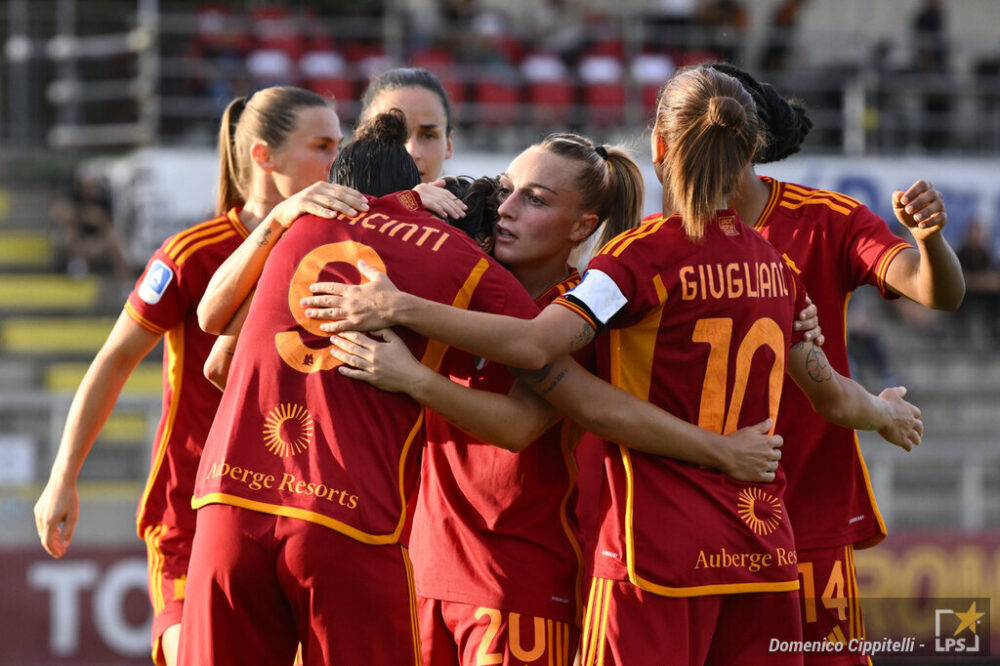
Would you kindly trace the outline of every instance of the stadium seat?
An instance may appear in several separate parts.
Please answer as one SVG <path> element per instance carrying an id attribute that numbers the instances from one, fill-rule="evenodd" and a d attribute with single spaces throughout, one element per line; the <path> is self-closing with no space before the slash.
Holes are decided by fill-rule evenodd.
<path id="1" fill-rule="evenodd" d="M 587 124 L 599 127 L 605 127 L 621 123 L 623 119 L 625 99 L 624 74 L 624 67 L 621 60 L 616 56 L 599 53 L 585 55 L 581 59 L 578 68 L 583 94 L 583 104 Z"/>
<path id="2" fill-rule="evenodd" d="M 82 355 L 90 357 L 97 352 L 106 339 L 115 321 L 115 317 L 85 317 L 77 318 L 55 317 L 8 317 L 0 321 L 0 352 L 7 353 L 31 355 L 44 355 L 50 357 Z"/>
<path id="3" fill-rule="evenodd" d="M 0 311 L 32 311 L 67 312 L 92 311 L 97 305 L 101 287 L 100 277 L 90 276 L 80 279 L 73 279 L 63 275 L 50 273 L 38 274 L 29 274 L 18 273 L 5 275 L 0 282 Z"/>
<path id="4" fill-rule="evenodd" d="M 556 54 L 537 52 L 526 55 L 521 64 L 520 70 L 525 82 L 525 96 L 530 108 L 535 123 L 545 126 L 562 125 L 569 121 L 576 101 L 576 87 L 564 62 Z"/>
<path id="5" fill-rule="evenodd" d="M 464 74 L 451 51 L 441 47 L 432 47 L 414 54 L 410 59 L 411 66 L 427 69 L 436 75 L 449 96 L 453 109 L 457 113 L 460 108 L 464 106 L 468 99 Z"/>
<path id="6" fill-rule="evenodd" d="M 299 72 L 305 88 L 324 96 L 331 96 L 338 101 L 337 108 L 346 120 L 354 115 L 346 112 L 357 103 L 356 81 L 345 58 L 339 52 L 332 50 L 314 50 L 304 53 L 299 62 Z"/>
<path id="7" fill-rule="evenodd" d="M 476 80 L 473 86 L 477 121 L 488 126 L 504 126 L 512 124 L 519 119 L 521 88 L 515 72 L 505 76 L 488 74 L 484 77 Z"/>
<path id="8" fill-rule="evenodd" d="M 90 361 L 63 361 L 48 363 L 43 371 L 42 384 L 47 391 L 55 393 L 71 393 L 76 390 L 90 365 Z M 130 375 L 123 388 L 123 394 L 130 395 L 158 395 L 162 392 L 163 374 L 162 364 L 153 359 L 138 364 Z"/>
<path id="9" fill-rule="evenodd" d="M 644 53 L 635 57 L 631 63 L 630 67 L 633 80 L 639 85 L 644 110 L 648 112 L 654 110 L 659 90 L 675 71 L 674 61 L 669 55 L 661 53 Z"/>
<path id="10" fill-rule="evenodd" d="M 50 267 L 53 259 L 53 247 L 48 233 L 24 230 L 10 231 L 0 231 L 0 268 L 31 268 L 42 269 Z"/>

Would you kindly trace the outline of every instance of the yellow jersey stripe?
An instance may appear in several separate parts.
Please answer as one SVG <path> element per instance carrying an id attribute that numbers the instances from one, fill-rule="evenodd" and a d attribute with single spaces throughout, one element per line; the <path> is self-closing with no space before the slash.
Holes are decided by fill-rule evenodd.
<path id="1" fill-rule="evenodd" d="M 235 230 L 230 229 L 222 233 L 189 245 L 179 256 L 175 258 L 175 263 L 180 266 L 195 252 L 199 249 L 207 245 L 215 244 L 237 235 Z"/>
<path id="2" fill-rule="evenodd" d="M 776 181 L 769 178 L 763 179 L 770 184 L 770 194 L 767 203 L 753 226 L 754 229 L 759 231 L 765 224 L 770 215 L 780 199 L 781 185 Z"/>
<path id="3" fill-rule="evenodd" d="M 800 199 L 811 196 L 816 195 L 828 197 L 845 205 L 851 208 L 855 208 L 862 205 L 858 200 L 838 192 L 820 189 L 808 189 L 802 186 L 791 183 L 786 183 L 786 192 L 791 196 Z"/>
<path id="4" fill-rule="evenodd" d="M 552 301 L 552 304 L 558 305 L 569 309 L 585 320 L 593 329 L 597 330 L 600 325 L 589 313 L 576 303 L 562 298 Z"/>
<path id="5" fill-rule="evenodd" d="M 136 323 L 157 336 L 163 336 L 167 331 L 167 329 L 162 328 L 151 322 L 140 314 L 132 305 L 130 302 L 126 301 L 125 306 L 125 310 Z"/>
<path id="6" fill-rule="evenodd" d="M 173 239 L 164 247 L 164 253 L 172 259 L 182 252 L 190 243 L 195 242 L 207 236 L 232 230 L 232 226 L 227 217 L 221 217 L 213 220 L 196 225 L 175 235 Z"/>
<path id="7" fill-rule="evenodd" d="M 832 201 L 820 198 L 811 198 L 798 202 L 781 201 L 780 206 L 793 210 L 798 209 L 806 205 L 824 205 L 833 210 L 844 215 L 849 215 L 851 211 L 847 208 Z"/>

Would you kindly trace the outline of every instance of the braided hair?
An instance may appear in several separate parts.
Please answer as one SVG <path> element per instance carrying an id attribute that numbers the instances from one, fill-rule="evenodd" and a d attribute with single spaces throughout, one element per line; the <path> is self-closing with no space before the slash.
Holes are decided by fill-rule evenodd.
<path id="1" fill-rule="evenodd" d="M 711 63 L 706 66 L 737 79 L 753 98 L 761 128 L 766 136 L 766 144 L 755 152 L 753 159 L 754 164 L 774 163 L 797 152 L 814 124 L 807 116 L 804 103 L 800 100 L 785 98 L 770 84 L 759 81 L 746 71 L 730 63 Z"/>

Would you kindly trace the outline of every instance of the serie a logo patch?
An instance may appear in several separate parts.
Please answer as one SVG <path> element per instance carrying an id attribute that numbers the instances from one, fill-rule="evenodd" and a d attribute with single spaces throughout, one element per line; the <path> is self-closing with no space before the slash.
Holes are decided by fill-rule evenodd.
<path id="1" fill-rule="evenodd" d="M 172 270 L 164 263 L 157 258 L 150 267 L 137 292 L 139 297 L 148 304 L 153 305 L 160 301 L 167 287 L 172 280 L 174 275 Z"/>

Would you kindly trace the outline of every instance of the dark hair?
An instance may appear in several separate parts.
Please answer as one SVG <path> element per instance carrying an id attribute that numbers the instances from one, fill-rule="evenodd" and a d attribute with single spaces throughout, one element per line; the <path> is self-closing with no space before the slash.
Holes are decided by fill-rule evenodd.
<path id="1" fill-rule="evenodd" d="M 766 137 L 766 144 L 756 152 L 753 159 L 754 163 L 762 164 L 778 161 L 799 151 L 802 144 L 814 124 L 807 116 L 805 104 L 801 100 L 784 98 L 772 85 L 760 81 L 744 70 L 734 65 L 726 63 L 710 63 L 709 67 L 737 79 L 754 100 L 760 125 Z"/>
<path id="2" fill-rule="evenodd" d="M 216 215 L 223 215 L 231 208 L 245 204 L 249 194 L 250 182 L 251 147 L 256 140 L 264 141 L 272 150 L 282 147 L 290 134 L 297 128 L 299 110 L 304 108 L 325 107 L 334 108 L 331 100 L 305 89 L 289 86 L 277 86 L 259 90 L 250 97 L 238 97 L 231 101 L 223 113 L 220 123 L 218 142 L 220 161 L 218 193 Z"/>
<path id="3" fill-rule="evenodd" d="M 395 68 L 383 72 L 372 77 L 361 99 L 361 110 L 359 114 L 359 119 L 365 121 L 370 106 L 382 91 L 414 87 L 423 88 L 437 95 L 443 106 L 446 119 L 446 132 L 450 133 L 453 129 L 451 108 L 447 93 L 438 78 L 428 70 L 420 68 Z"/>
<path id="4" fill-rule="evenodd" d="M 644 195 L 644 184 L 640 168 L 627 152 L 618 146 L 596 145 L 585 137 L 572 133 L 553 133 L 536 145 L 543 150 L 580 163 L 580 170 L 576 182 L 579 193 L 581 210 L 595 213 L 599 219 L 598 226 L 603 225 L 598 247 L 623 232 L 638 225 L 641 220 Z"/>
<path id="5" fill-rule="evenodd" d="M 466 176 L 445 176 L 443 186 L 467 205 L 465 218 L 447 218 L 448 223 L 463 231 L 487 252 L 491 252 L 495 224 L 499 217 L 498 211 L 499 203 L 498 193 L 500 187 L 498 177 L 481 177 L 476 179 Z"/>
<path id="6" fill-rule="evenodd" d="M 407 126 L 404 114 L 397 108 L 375 116 L 357 130 L 355 139 L 340 152 L 331 169 L 331 182 L 351 187 L 369 195 L 377 197 L 402 190 L 411 189 L 421 182 L 420 174 L 414 161 L 406 150 Z"/>
<path id="7" fill-rule="evenodd" d="M 685 230 L 690 240 L 699 240 L 704 234 L 706 225 L 714 218 L 717 201 L 735 189 L 743 172 L 762 143 L 753 99 L 736 79 L 707 66 L 697 66 L 679 71 L 665 85 L 658 98 L 654 134 L 663 138 L 667 149 L 662 170 L 663 186 L 680 209 Z"/>

